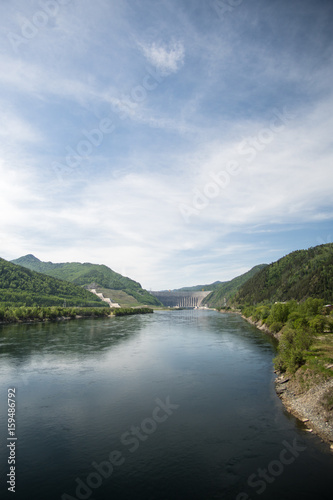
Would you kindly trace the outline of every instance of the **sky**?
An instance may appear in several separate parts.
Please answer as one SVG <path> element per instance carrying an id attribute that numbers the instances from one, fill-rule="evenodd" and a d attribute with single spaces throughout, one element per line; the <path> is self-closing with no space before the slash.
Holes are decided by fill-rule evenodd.
<path id="1" fill-rule="evenodd" d="M 229 280 L 258 264 L 273 262 L 290 252 L 333 241 L 333 29 L 333 1 L 316 0 L 0 0 L 0 26 L 0 257 L 11 260 L 30 253 L 46 262 L 90 262 L 104 265 L 141 283 L 145 289 L 160 290 Z"/>

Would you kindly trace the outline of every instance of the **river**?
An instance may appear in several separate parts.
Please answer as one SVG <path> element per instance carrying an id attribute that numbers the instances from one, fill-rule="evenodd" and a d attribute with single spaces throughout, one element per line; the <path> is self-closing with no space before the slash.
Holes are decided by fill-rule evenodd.
<path id="1" fill-rule="evenodd" d="M 20 500 L 89 500 L 210 500 L 217 499 L 236 500 L 263 499 L 278 500 L 331 499 L 333 457 L 320 439 L 306 432 L 302 425 L 285 411 L 275 392 L 272 360 L 275 354 L 274 341 L 238 316 L 202 310 L 158 311 L 151 315 L 0 326 L 0 415 L 1 445 L 0 450 L 1 498 Z M 15 391 L 15 440 L 8 435 L 8 414 L 7 399 L 9 387 Z M 15 482 L 15 496 L 8 488 L 10 478 Z M 11 474 L 8 462 L 11 458 L 15 460 Z"/>

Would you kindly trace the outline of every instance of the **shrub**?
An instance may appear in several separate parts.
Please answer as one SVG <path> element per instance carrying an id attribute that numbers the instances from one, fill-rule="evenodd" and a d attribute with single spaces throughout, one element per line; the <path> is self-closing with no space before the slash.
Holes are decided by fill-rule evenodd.
<path id="1" fill-rule="evenodd" d="M 306 352 L 310 347 L 313 341 L 313 335 L 309 330 L 305 331 L 293 329 L 289 327 L 285 327 L 278 346 L 278 355 L 274 361 L 275 367 L 281 371 L 287 371 L 293 373 L 301 366 L 305 363 L 306 358 L 305 357 Z"/>
<path id="2" fill-rule="evenodd" d="M 301 313 L 309 317 L 312 317 L 320 314 L 322 311 L 324 305 L 324 301 L 321 299 L 311 298 L 307 298 L 306 301 L 301 304 L 299 308 Z"/>
<path id="3" fill-rule="evenodd" d="M 302 318 L 302 316 L 300 312 L 294 311 L 288 315 L 288 319 L 287 323 L 290 327 L 294 327 L 295 325 L 295 321 L 301 318 Z"/>
<path id="4" fill-rule="evenodd" d="M 302 330 L 300 331 L 308 330 L 309 328 L 309 320 L 304 317 L 300 317 L 294 321 L 293 328 L 296 330 Z"/>
<path id="5" fill-rule="evenodd" d="M 310 328 L 314 333 L 319 334 L 324 332 L 327 322 L 326 318 L 322 315 L 317 315 L 309 321 L 309 324 Z"/>
<path id="6" fill-rule="evenodd" d="M 276 322 L 280 322 L 284 324 L 287 322 L 289 313 L 289 304 L 287 303 L 277 303 L 272 306 L 269 317 L 270 319 L 270 323 Z"/>
<path id="7" fill-rule="evenodd" d="M 328 317 L 326 321 L 326 325 L 328 330 L 331 332 L 333 331 L 333 317 Z"/>
<path id="8" fill-rule="evenodd" d="M 287 369 L 287 367 L 281 355 L 279 353 L 273 360 L 274 365 L 275 369 L 281 372 L 285 372 Z"/>
<path id="9" fill-rule="evenodd" d="M 252 314 L 252 317 L 254 321 L 263 321 L 267 319 L 270 313 L 270 309 L 268 306 L 262 305 L 264 306 L 260 306 L 255 309 Z"/>
<path id="10" fill-rule="evenodd" d="M 274 323 L 270 324 L 270 330 L 274 333 L 278 333 L 283 327 L 283 323 L 281 322 L 272 322 Z"/>
<path id="11" fill-rule="evenodd" d="M 253 311 L 253 307 L 246 307 L 242 310 L 242 314 L 246 317 L 248 317 L 252 316 Z"/>

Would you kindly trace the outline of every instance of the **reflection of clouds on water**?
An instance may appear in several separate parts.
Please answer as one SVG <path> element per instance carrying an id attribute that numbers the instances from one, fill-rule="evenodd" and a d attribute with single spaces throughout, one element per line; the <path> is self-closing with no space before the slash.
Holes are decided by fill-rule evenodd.
<path id="1" fill-rule="evenodd" d="M 82 320 L 28 324 L 5 325 L 2 329 L 0 335 L 0 356 L 10 361 L 14 359 L 16 364 L 35 355 L 48 355 L 52 357 L 70 359 L 71 363 L 80 361 L 84 358 L 94 356 L 96 352 L 105 352 L 117 345 L 130 339 L 141 330 L 142 324 L 141 319 L 136 317 L 133 321 L 127 321 L 126 327 L 123 319 L 99 320 Z"/>
<path id="2" fill-rule="evenodd" d="M 24 370 L 20 372 L 20 377 L 24 385 L 27 386 L 29 383 L 29 379 L 30 377 L 32 372 L 25 369 L 22 369 Z"/>
<path id="3" fill-rule="evenodd" d="M 125 318 L 120 321 L 84 321 L 70 324 L 56 324 L 58 335 L 52 325 L 8 327 L 0 335 L 0 389 L 5 393 L 10 386 L 17 387 L 17 431 L 20 441 L 20 482 L 22 489 L 17 500 L 38 499 L 81 498 L 76 493 L 77 477 L 85 482 L 96 469 L 93 464 L 105 464 L 113 450 L 122 452 L 126 460 L 122 467 L 115 468 L 114 477 L 92 496 L 100 499 L 127 498 L 129 484 L 139 500 L 149 498 L 175 498 L 174 490 L 185 486 L 183 498 L 235 498 L 255 492 L 247 482 L 249 478 L 260 481 L 259 468 L 266 467 L 270 478 L 283 467 L 277 464 L 285 442 L 292 444 L 297 434 L 298 446 L 306 441 L 309 451 L 298 460 L 267 488 L 271 498 L 284 498 L 289 486 L 308 498 L 301 488 L 308 488 L 313 498 L 325 498 L 317 485 L 327 486 L 331 463 L 321 456 L 311 444 L 312 436 L 300 436 L 293 419 L 286 418 L 274 390 L 272 364 L 273 349 L 269 340 L 238 316 L 200 310 L 176 312 L 162 311 L 140 320 Z M 173 405 L 180 405 L 171 418 L 164 422 L 163 406 L 174 409 Z M 7 416 L 0 405 L 0 425 L 5 429 Z M 6 451 L 3 447 L 0 451 L 0 463 L 6 463 Z M 203 496 L 193 495 L 193 491 L 204 492 Z M 173 483 L 166 491 L 166 480 Z M 96 348 L 97 341 L 103 344 L 101 349 Z M 161 410 L 154 409 L 161 400 Z M 9 340 L 13 342 L 12 351 L 8 345 Z M 130 332 L 126 337 L 126 324 Z M 58 344 L 59 352 L 53 350 Z"/>
<path id="4" fill-rule="evenodd" d="M 80 377 L 85 380 L 90 377 L 91 374 L 95 374 L 96 370 L 89 360 L 86 359 L 87 365 L 82 365 L 82 358 L 75 358 L 62 360 L 57 356 L 46 355 L 45 357 L 36 357 L 31 360 L 29 364 L 25 364 L 17 368 L 17 379 L 25 386 L 35 382 L 35 380 L 40 380 L 46 377 L 55 381 L 58 379 L 63 383 L 68 382 L 72 376 L 78 375 Z M 89 381 L 89 384 L 94 382 Z"/>
<path id="5" fill-rule="evenodd" d="M 9 380 L 18 387 L 24 388 L 33 386 L 46 378 L 55 382 L 59 379 L 65 391 L 71 378 L 77 375 L 88 385 L 94 383 L 96 373 L 102 371 L 108 376 L 122 369 L 130 375 L 139 367 L 133 366 L 136 350 L 132 341 L 137 338 L 147 320 L 137 317 L 113 318 L 109 320 L 80 320 L 60 322 L 6 325 L 0 331 L 0 382 L 4 379 L 4 386 Z M 128 342 L 130 350 L 127 369 L 117 363 L 117 353 L 119 348 L 123 349 Z M 98 360 L 96 365 L 96 356 Z"/>

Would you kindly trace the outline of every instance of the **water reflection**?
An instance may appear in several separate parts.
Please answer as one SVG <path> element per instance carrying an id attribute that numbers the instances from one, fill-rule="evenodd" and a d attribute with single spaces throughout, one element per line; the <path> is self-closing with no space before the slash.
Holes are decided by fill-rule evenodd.
<path id="1" fill-rule="evenodd" d="M 71 356 L 73 352 L 79 355 L 85 356 L 90 354 L 94 355 L 128 340 L 134 335 L 139 334 L 143 324 L 142 318 L 134 316 L 129 318 L 89 319 L 29 324 L 1 325 L 0 330 L 0 359 L 13 358 L 18 360 L 42 353 L 54 353 L 60 356 Z"/>
<path id="2" fill-rule="evenodd" d="M 76 499 L 76 478 L 84 481 L 92 471 L 92 463 L 105 461 L 112 450 L 119 450 L 126 460 L 96 491 L 82 496 L 99 500 L 114 498 L 122 500 L 188 500 L 235 499 L 244 491 L 243 498 L 257 498 L 256 490 L 248 484 L 249 476 L 279 457 L 284 440 L 292 443 L 295 438 L 308 449 L 259 495 L 261 499 L 326 498 L 324 488 L 327 484 L 333 460 L 322 452 L 320 441 L 297 427 L 295 419 L 286 415 L 274 391 L 272 361 L 275 351 L 274 341 L 236 316 L 204 311 L 175 311 L 142 316 L 31 325 L 15 325 L 1 329 L 0 374 L 1 382 L 0 399 L 5 402 L 6 388 L 14 383 L 18 389 L 18 445 L 20 488 L 15 499 L 59 500 L 64 493 Z M 141 426 L 144 421 L 148 430 L 157 398 L 166 401 L 167 396 L 179 407 L 166 421 L 156 426 L 151 434 L 145 433 L 134 453 L 125 445 L 122 436 Z M 4 478 L 6 471 L 6 451 L 3 447 L 0 451 L 0 472 Z M 0 427 L 6 428 L 6 415 L 3 405 L 0 409 Z"/>

